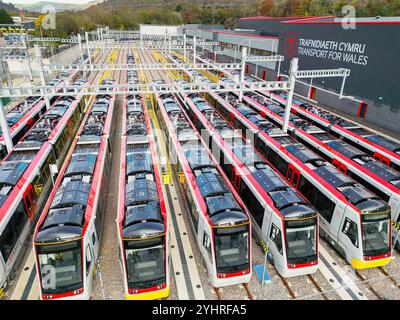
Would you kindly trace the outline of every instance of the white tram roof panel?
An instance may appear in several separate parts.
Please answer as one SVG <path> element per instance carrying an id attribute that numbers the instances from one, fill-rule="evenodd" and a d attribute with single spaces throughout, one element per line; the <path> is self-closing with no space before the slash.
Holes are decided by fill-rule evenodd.
<path id="1" fill-rule="evenodd" d="M 70 181 L 60 186 L 51 204 L 51 208 L 60 208 L 77 205 L 82 205 L 82 207 L 86 207 L 86 206 L 90 191 L 90 183 L 79 180 L 76 181 Z"/>
<path id="2" fill-rule="evenodd" d="M 238 158 L 241 162 L 247 166 L 256 163 L 263 163 L 265 162 L 261 157 L 256 151 L 253 146 L 245 144 L 243 140 L 242 140 L 238 143 L 232 143 L 231 147 L 234 153 Z"/>
<path id="3" fill-rule="evenodd" d="M 211 159 L 209 155 L 203 146 L 197 141 L 198 142 L 190 143 L 186 143 L 183 147 L 184 152 L 185 156 L 186 157 L 191 168 L 194 170 L 198 167 L 209 166 L 214 166 L 214 164 Z"/>
<path id="4" fill-rule="evenodd" d="M 213 172 L 204 172 L 204 169 L 202 170 L 204 173 L 197 176 L 196 179 L 197 184 L 204 199 L 212 196 L 224 194 L 228 192 L 229 192 L 225 182 L 223 181 L 222 180 L 220 176 Z"/>
<path id="5" fill-rule="evenodd" d="M 29 162 L 34 159 L 35 155 L 36 157 L 37 152 L 32 150 L 28 150 L 24 151 L 20 150 L 13 150 L 13 153 L 12 151 L 4 162 L 4 163 L 17 162 L 23 161 L 28 162 Z"/>
<path id="6" fill-rule="evenodd" d="M 337 188 L 345 186 L 353 186 L 355 182 L 349 177 L 338 171 L 335 167 L 331 166 L 322 166 L 318 168 L 313 171 L 320 176 L 322 178 L 329 184 L 335 188 Z"/>
<path id="7" fill-rule="evenodd" d="M 376 135 L 372 135 L 366 138 L 366 139 L 383 147 L 393 152 L 399 153 L 400 155 L 400 144 L 394 141 L 389 139 L 382 136 Z"/>
<path id="8" fill-rule="evenodd" d="M 327 145 L 336 150 L 347 157 L 351 159 L 359 158 L 366 155 L 365 153 L 341 140 L 336 140 L 328 142 L 327 141 Z"/>
<path id="9" fill-rule="evenodd" d="M 309 149 L 302 145 L 298 144 L 296 145 L 290 145 L 286 146 L 286 149 L 291 153 L 297 157 L 301 162 L 305 163 L 309 163 L 324 162 L 319 156 Z"/>
<path id="10" fill-rule="evenodd" d="M 124 227 L 134 224 L 140 224 L 145 221 L 156 221 L 162 223 L 164 219 L 161 214 L 160 209 L 158 202 L 154 201 L 149 202 L 144 204 L 137 205 L 132 207 L 128 207 L 125 214 Z M 162 230 L 163 231 L 164 227 Z"/>
<path id="11" fill-rule="evenodd" d="M 287 189 L 287 185 L 283 179 L 269 167 L 265 166 L 264 168 L 256 170 L 253 174 L 253 176 L 264 190 L 269 193 L 269 192 Z"/>
<path id="12" fill-rule="evenodd" d="M 347 198 L 349 202 L 355 205 L 363 201 L 371 199 L 377 199 L 376 195 L 371 192 L 360 185 L 361 186 L 349 186 L 340 188 L 341 193 Z"/>
<path id="13" fill-rule="evenodd" d="M 126 161 L 127 162 L 126 169 L 126 174 L 129 175 L 140 173 L 151 172 L 153 171 L 151 161 L 152 161 L 150 152 L 148 150 L 147 152 L 133 153 L 131 153 L 127 154 Z"/>
<path id="14" fill-rule="evenodd" d="M 64 176 L 66 177 L 70 176 L 86 174 L 84 175 L 93 175 L 94 169 L 96 163 L 97 155 L 89 154 L 73 154 L 70 162 Z"/>
<path id="15" fill-rule="evenodd" d="M 210 218 L 211 217 L 219 213 L 227 211 L 242 211 L 241 207 L 238 204 L 231 193 L 228 193 L 228 194 L 211 197 L 206 199 L 206 203 L 208 208 L 209 214 Z"/>
<path id="16" fill-rule="evenodd" d="M 304 204 L 306 205 L 305 201 L 301 198 L 299 196 L 293 189 L 288 189 L 286 190 L 280 190 L 271 192 L 270 195 L 272 199 L 274 202 L 276 208 L 281 211 L 282 210 L 293 205 L 298 204 Z"/>
<path id="17" fill-rule="evenodd" d="M 249 107 L 246 106 L 242 104 L 235 109 L 239 112 L 244 116 L 247 117 L 253 116 L 257 116 L 259 114 L 253 110 Z"/>
<path id="18" fill-rule="evenodd" d="M 43 242 L 41 243 L 49 242 L 60 241 L 68 239 L 80 237 L 82 233 L 82 228 L 84 224 L 84 214 L 85 212 L 81 206 L 75 206 L 67 208 L 52 209 L 47 215 L 43 223 L 40 227 L 39 231 L 36 237 L 36 242 Z"/>
<path id="19" fill-rule="evenodd" d="M 312 133 L 312 136 L 319 140 L 323 142 L 334 141 L 338 140 L 337 138 L 331 135 L 326 132 L 320 132 L 316 133 Z"/>
<path id="20" fill-rule="evenodd" d="M 380 162 L 376 161 L 369 161 L 362 166 L 371 171 L 386 181 L 389 181 L 400 180 L 400 172 Z"/>
<path id="21" fill-rule="evenodd" d="M 125 206 L 131 206 L 146 203 L 152 201 L 158 201 L 158 194 L 156 182 L 152 180 L 147 179 L 143 173 L 141 178 L 137 178 L 132 182 L 128 183 L 126 186 L 126 191 Z"/>
<path id="22" fill-rule="evenodd" d="M 348 130 L 360 136 L 365 137 L 366 137 L 374 134 L 372 132 L 367 130 L 367 129 L 360 127 L 361 128 L 356 128 L 350 129 Z"/>
<path id="23" fill-rule="evenodd" d="M 0 167 L 0 185 L 12 186 L 16 185 L 26 169 L 29 165 L 29 163 L 24 162 L 14 163 L 4 162 Z"/>

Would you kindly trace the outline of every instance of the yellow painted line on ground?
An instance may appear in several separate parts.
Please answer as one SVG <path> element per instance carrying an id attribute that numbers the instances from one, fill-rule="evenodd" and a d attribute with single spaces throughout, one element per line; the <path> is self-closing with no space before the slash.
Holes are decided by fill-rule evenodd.
<path id="1" fill-rule="evenodd" d="M 169 176 L 167 179 L 163 174 L 163 183 L 166 184 L 171 184 L 172 180 L 172 172 L 170 163 L 167 150 L 166 151 L 165 144 L 162 144 L 162 146 L 166 161 L 167 174 L 165 174 Z M 151 107 L 152 105 L 153 118 L 156 129 L 161 131 L 161 129 L 155 109 L 155 99 L 154 95 L 147 95 L 149 94 L 145 95 L 147 101 L 148 97 L 150 99 Z M 143 83 L 148 83 L 148 79 L 143 70 L 139 70 L 140 74 L 141 74 L 140 78 Z M 137 51 L 136 49 L 135 57 L 136 63 L 141 63 L 141 60 Z M 139 60 L 139 62 L 136 61 Z"/>
<path id="2" fill-rule="evenodd" d="M 216 83 L 220 81 L 220 77 L 217 75 L 216 75 L 209 71 L 204 70 L 200 70 L 198 71 L 210 80 Z M 192 61 L 188 58 L 184 59 L 186 58 L 184 56 L 180 54 L 175 51 L 171 52 L 177 56 L 177 57 L 186 62 L 190 62 Z"/>
<path id="3" fill-rule="evenodd" d="M 157 51 L 156 50 L 152 50 L 152 54 L 155 58 L 157 60 L 161 63 L 168 63 L 168 60 L 161 54 Z M 166 74 L 167 73 L 169 73 L 171 75 L 172 79 L 175 79 L 179 77 L 179 76 L 175 70 L 167 70 Z"/>
<path id="4" fill-rule="evenodd" d="M 20 275 L 18 279 L 18 281 L 11 295 L 10 300 L 21 300 L 30 276 L 33 269 L 35 265 L 35 259 L 34 250 L 31 248 L 28 258 Z M 30 293 L 28 297 L 31 296 L 31 300 L 38 300 L 39 298 L 39 292 L 37 291 L 35 297 L 35 294 L 31 292 Z M 37 287 L 37 276 L 35 272 L 35 277 L 34 282 L 32 287 L 36 285 Z"/>

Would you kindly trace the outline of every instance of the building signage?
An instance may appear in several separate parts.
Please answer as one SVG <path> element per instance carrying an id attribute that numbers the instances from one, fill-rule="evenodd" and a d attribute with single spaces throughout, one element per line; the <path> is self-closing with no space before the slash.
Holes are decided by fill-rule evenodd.
<path id="1" fill-rule="evenodd" d="M 368 64 L 368 58 L 366 45 L 362 43 L 338 41 L 299 38 L 298 43 L 297 52 L 299 56 L 306 56 L 329 60 L 334 61 L 338 61 L 353 64 L 362 65 L 364 66 Z"/>

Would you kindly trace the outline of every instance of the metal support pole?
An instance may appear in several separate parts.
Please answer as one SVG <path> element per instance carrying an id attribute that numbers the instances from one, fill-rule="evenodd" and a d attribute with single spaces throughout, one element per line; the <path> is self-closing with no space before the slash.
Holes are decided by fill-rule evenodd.
<path id="1" fill-rule="evenodd" d="M 32 84 L 33 80 L 32 69 L 31 70 L 30 62 L 31 61 L 27 60 L 28 69 L 30 81 Z M 27 53 L 28 48 L 25 37 L 27 35 L 23 35 L 21 36 L 22 42 L 22 44 L 24 48 L 26 51 Z M 23 73 L 24 75 L 24 80 L 25 78 L 25 73 Z M 23 63 L 20 64 L 23 66 Z"/>
<path id="2" fill-rule="evenodd" d="M 298 69 L 298 58 L 293 58 L 291 62 L 289 73 L 289 88 L 287 94 L 287 101 L 285 111 L 283 126 L 282 128 L 285 133 L 287 133 L 289 121 L 291 110 L 294 91 L 295 85 L 296 76 Z"/>
<path id="3" fill-rule="evenodd" d="M 193 40 L 193 63 L 196 64 L 196 38 L 194 35 Z"/>
<path id="4" fill-rule="evenodd" d="M 186 49 L 186 45 L 187 41 L 186 34 L 183 35 L 184 39 L 183 42 L 184 40 L 184 60 L 186 63 L 187 58 L 186 57 L 187 54 Z"/>
<path id="5" fill-rule="evenodd" d="M 242 47 L 241 67 L 240 80 L 241 85 L 243 83 L 244 83 L 245 74 L 245 70 L 247 54 L 247 47 Z M 243 97 L 243 92 L 242 88 L 239 92 L 239 101 L 242 101 Z"/>
<path id="6" fill-rule="evenodd" d="M 313 78 L 311 78 L 309 88 L 308 94 L 308 98 L 310 98 L 310 95 L 312 87 L 313 82 Z"/>
<path id="7" fill-rule="evenodd" d="M 84 57 L 82 47 L 82 41 L 81 34 L 78 34 L 78 41 L 80 54 L 82 61 L 82 65 L 84 61 Z M 87 78 L 87 74 L 85 70 L 84 72 L 84 76 L 85 80 Z"/>
<path id="8" fill-rule="evenodd" d="M 340 94 L 339 99 L 342 99 L 343 97 L 343 93 L 346 80 L 347 76 L 344 76 L 342 83 Z"/>
<path id="9" fill-rule="evenodd" d="M 3 64 L 3 68 L 5 72 L 6 76 L 6 79 L 9 87 L 12 87 L 13 85 L 12 79 L 9 69 L 8 64 L 9 63 L 4 61 Z"/>
<path id="10" fill-rule="evenodd" d="M 256 61 L 255 75 L 257 78 L 258 76 L 258 64 Z"/>
<path id="11" fill-rule="evenodd" d="M 40 71 L 39 73 L 41 81 L 41 85 L 44 87 L 46 86 L 46 82 L 43 67 L 41 52 L 39 47 L 36 43 L 35 48 L 35 54 L 40 67 Z M 48 97 L 47 90 L 45 90 L 45 97 L 46 109 L 47 111 L 50 107 L 50 102 Z"/>
<path id="12" fill-rule="evenodd" d="M 168 53 L 171 54 L 171 36 L 172 35 L 168 34 Z"/>
<path id="13" fill-rule="evenodd" d="M 33 75 L 31 65 L 29 60 L 27 61 L 29 76 L 31 84 L 32 83 L 34 82 L 33 77 Z"/>
<path id="14" fill-rule="evenodd" d="M 88 32 L 85 32 L 85 37 L 86 41 L 87 51 L 89 63 L 91 65 L 92 63 L 90 51 L 89 44 L 89 39 Z"/>
<path id="15" fill-rule="evenodd" d="M 12 150 L 13 146 L 12 140 L 10 135 L 8 123 L 7 123 L 3 107 L 3 103 L 1 98 L 0 101 L 0 123 L 4 140 L 6 144 L 7 152 L 9 152 Z"/>
<path id="16" fill-rule="evenodd" d="M 279 59 L 278 64 L 278 70 L 277 77 L 281 76 L 280 75 L 281 62 Z"/>

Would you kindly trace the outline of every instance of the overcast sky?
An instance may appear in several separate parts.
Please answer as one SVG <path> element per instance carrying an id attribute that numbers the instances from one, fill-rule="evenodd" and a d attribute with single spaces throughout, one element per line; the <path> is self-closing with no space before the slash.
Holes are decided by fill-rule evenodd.
<path id="1" fill-rule="evenodd" d="M 89 2 L 91 0 L 43 0 L 41 1 L 60 3 L 66 3 L 77 4 L 81 4 Z M 38 2 L 42 2 L 39 0 L 3 0 L 3 2 L 10 2 L 14 4 L 29 3 L 29 4 Z"/>

